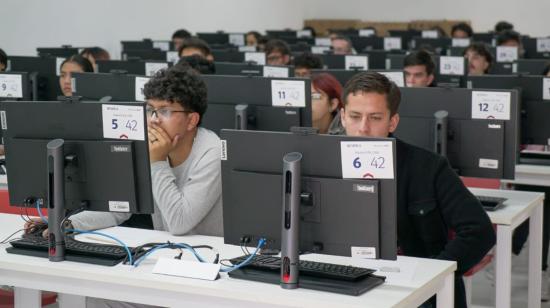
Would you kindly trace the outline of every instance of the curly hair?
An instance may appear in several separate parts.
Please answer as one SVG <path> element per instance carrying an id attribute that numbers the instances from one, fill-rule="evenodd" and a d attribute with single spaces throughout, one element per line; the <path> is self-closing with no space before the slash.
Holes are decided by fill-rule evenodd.
<path id="1" fill-rule="evenodd" d="M 144 95 L 147 100 L 161 100 L 180 104 L 184 109 L 198 113 L 200 117 L 198 125 L 202 123 L 202 118 L 207 108 L 207 90 L 205 82 L 201 78 L 199 74 L 189 66 L 177 65 L 170 68 L 158 71 L 145 85 L 144 90 Z"/>
<path id="2" fill-rule="evenodd" d="M 295 67 L 311 69 L 322 69 L 323 67 L 322 59 L 319 57 L 309 52 L 304 52 L 294 58 L 294 65 Z"/>

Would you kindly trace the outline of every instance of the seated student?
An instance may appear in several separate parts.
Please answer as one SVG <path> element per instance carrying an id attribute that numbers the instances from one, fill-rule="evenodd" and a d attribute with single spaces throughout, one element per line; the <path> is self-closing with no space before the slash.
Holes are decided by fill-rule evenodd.
<path id="1" fill-rule="evenodd" d="M 496 238 L 491 222 L 476 197 L 471 194 L 445 158 L 434 153 L 406 143 L 398 139 L 396 145 L 397 205 L 397 231 L 399 251 L 404 255 L 409 256 L 456 261 L 458 266 L 455 276 L 455 307 L 466 307 L 464 286 L 462 275 L 481 260 L 495 244 Z M 399 123 L 398 109 L 401 98 L 400 89 L 385 76 L 374 72 L 362 72 L 351 78 L 345 86 L 343 96 L 344 106 L 341 115 L 342 124 L 348 136 L 383 137 L 392 136 Z M 455 234 L 451 239 L 449 230 L 454 230 Z"/>
<path id="2" fill-rule="evenodd" d="M 210 61 L 213 61 L 213 57 L 211 53 L 211 50 L 208 44 L 203 40 L 195 37 L 191 37 L 183 41 L 178 51 L 180 57 L 185 57 L 193 55 L 198 55 Z"/>
<path id="3" fill-rule="evenodd" d="M 335 134 L 340 127 L 340 120 L 337 112 L 342 108 L 341 96 L 342 92 L 342 86 L 336 78 L 330 74 L 326 73 L 320 73 L 318 74 L 314 74 L 311 78 L 312 106 L 312 126 L 319 129 L 319 133 L 322 134 L 330 133 Z"/>
<path id="4" fill-rule="evenodd" d="M 258 41 L 257 47 L 257 51 L 264 51 L 265 53 L 265 46 L 268 44 L 266 43 L 270 40 L 265 36 L 261 36 Z"/>
<path id="5" fill-rule="evenodd" d="M 331 38 L 331 45 L 332 53 L 336 55 L 350 55 L 355 53 L 353 49 L 352 43 L 350 39 L 344 36 L 340 35 L 336 35 L 332 37 Z"/>
<path id="6" fill-rule="evenodd" d="M 259 41 L 262 36 L 259 32 L 255 31 L 250 31 L 246 33 L 245 38 L 246 46 L 257 46 L 259 42 Z"/>
<path id="7" fill-rule="evenodd" d="M 270 39 L 265 46 L 266 61 L 267 65 L 289 65 L 291 60 L 291 55 L 290 48 L 287 43 L 281 40 L 277 39 Z"/>
<path id="8" fill-rule="evenodd" d="M 485 43 L 477 42 L 467 47 L 464 52 L 464 56 L 468 61 L 468 75 L 483 75 L 488 73 L 490 68 L 493 63 L 493 56 L 490 51 L 488 47 Z"/>
<path id="9" fill-rule="evenodd" d="M 5 71 L 7 68 L 7 64 L 8 64 L 7 60 L 7 55 L 1 48 L 0 51 L 0 71 Z"/>
<path id="10" fill-rule="evenodd" d="M 60 70 L 60 74 L 59 81 L 61 90 L 64 96 L 72 96 L 72 83 L 71 81 L 72 77 L 72 73 L 79 72 L 89 72 L 93 73 L 94 69 L 90 61 L 83 57 L 79 55 L 73 55 L 61 63 Z"/>
<path id="11" fill-rule="evenodd" d="M 514 25 L 506 21 L 499 21 L 496 25 L 495 23 L 494 31 L 497 35 L 498 34 L 504 31 L 510 30 L 510 31 L 514 30 Z"/>
<path id="12" fill-rule="evenodd" d="M 451 32 L 451 37 L 454 38 L 469 38 L 473 36 L 473 32 L 472 28 L 466 23 L 463 22 L 453 25 Z"/>
<path id="13" fill-rule="evenodd" d="M 187 39 L 191 38 L 191 33 L 188 31 L 184 29 L 179 29 L 174 32 L 171 39 L 173 43 L 174 47 L 174 50 L 178 51 L 181 47 L 184 41 Z"/>
<path id="14" fill-rule="evenodd" d="M 424 50 L 420 50 L 411 53 L 404 58 L 404 69 L 405 79 L 407 87 L 427 87 L 432 86 L 435 78 L 434 74 L 435 68 L 435 64 L 430 53 Z"/>
<path id="15" fill-rule="evenodd" d="M 322 69 L 323 67 L 322 59 L 319 57 L 309 52 L 304 52 L 294 58 L 293 63 L 295 68 L 294 73 L 296 77 L 307 77 L 311 76 L 311 69 Z"/>
<path id="16" fill-rule="evenodd" d="M 177 64 L 175 65 L 188 65 L 200 74 L 215 74 L 215 65 L 213 62 L 209 61 L 201 56 L 197 55 L 193 55 L 185 57 L 181 57 Z"/>
<path id="17" fill-rule="evenodd" d="M 496 42 L 497 46 L 501 46 L 516 47 L 518 48 L 518 57 L 521 58 L 523 57 L 524 51 L 522 42 L 520 34 L 518 32 L 511 30 L 505 30 L 500 32 L 496 39 Z"/>
<path id="18" fill-rule="evenodd" d="M 110 56 L 108 52 L 104 49 L 100 47 L 91 47 L 89 48 L 84 48 L 80 53 L 80 55 L 89 60 L 93 66 L 95 71 L 97 72 L 97 67 L 96 60 L 110 60 Z"/>

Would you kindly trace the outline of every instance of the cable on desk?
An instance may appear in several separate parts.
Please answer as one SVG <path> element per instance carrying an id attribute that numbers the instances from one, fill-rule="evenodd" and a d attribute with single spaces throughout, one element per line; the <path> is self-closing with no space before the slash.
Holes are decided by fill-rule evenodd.
<path id="1" fill-rule="evenodd" d="M 194 247 L 184 243 L 172 243 L 168 242 L 168 243 L 157 245 L 148 250 L 132 264 L 136 267 L 151 254 L 161 249 L 169 248 L 170 249 L 175 249 L 182 248 L 188 250 L 193 253 L 196 259 L 200 262 L 206 263 L 206 261 L 198 254 L 194 248 Z M 217 256 L 216 259 L 218 258 Z"/>
<path id="2" fill-rule="evenodd" d="M 116 237 L 103 233 L 95 231 L 88 231 L 76 229 L 66 229 L 63 231 L 68 232 L 83 234 L 92 234 L 106 237 L 114 240 L 120 244 L 126 251 L 128 256 L 129 263 L 133 265 L 133 260 L 131 251 L 127 245 Z"/>
<path id="3" fill-rule="evenodd" d="M 258 241 L 258 245 L 251 255 L 249 255 L 247 259 L 246 259 L 242 262 L 236 265 L 232 266 L 226 266 L 226 268 L 222 268 L 221 267 L 220 272 L 230 272 L 234 270 L 238 269 L 246 265 L 251 262 L 251 261 L 258 253 L 260 249 L 264 246 L 266 242 L 266 238 L 262 238 Z"/>

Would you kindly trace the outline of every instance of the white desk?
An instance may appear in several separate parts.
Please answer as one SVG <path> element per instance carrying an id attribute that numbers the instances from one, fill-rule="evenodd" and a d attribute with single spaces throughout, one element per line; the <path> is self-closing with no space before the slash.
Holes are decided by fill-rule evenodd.
<path id="1" fill-rule="evenodd" d="M 496 296 L 496 307 L 503 308 L 509 308 L 511 305 L 511 266 L 512 240 L 513 230 L 528 218 L 530 219 L 529 226 L 529 235 L 528 296 L 528 308 L 541 307 L 541 271 L 542 249 L 542 221 L 544 193 L 516 191 L 470 188 L 471 192 L 476 195 L 482 195 L 499 197 L 503 197 L 508 199 L 504 204 L 505 206 L 497 211 L 487 212 L 493 224 L 496 224 L 497 241 L 496 250 L 496 267 L 495 274 Z"/>
<path id="2" fill-rule="evenodd" d="M 501 183 L 506 184 L 517 184 L 539 186 L 543 186 L 550 187 L 550 166 L 520 164 L 515 166 L 515 176 L 514 180 L 502 180 Z"/>
<path id="3" fill-rule="evenodd" d="M 400 257 L 396 262 L 396 266 L 412 259 L 418 263 L 414 276 L 408 282 L 394 283 L 390 281 L 360 296 L 349 296 L 303 289 L 285 290 L 277 285 L 253 282 L 229 278 L 225 273 L 217 281 L 206 281 L 151 274 L 153 260 L 145 261 L 137 268 L 119 265 L 115 267 L 107 267 L 69 262 L 52 263 L 45 259 L 7 254 L 4 248 L 8 245 L 0 245 L 0 284 L 12 285 L 16 287 L 16 298 L 25 296 L 28 300 L 19 302 L 19 307 L 38 307 L 39 289 L 72 295 L 73 302 L 84 303 L 77 299 L 81 296 L 89 296 L 148 304 L 175 307 L 191 306 L 206 307 L 256 307 L 260 306 L 271 307 L 416 307 L 437 293 L 438 307 L 452 307 L 454 296 L 454 272 L 456 268 L 456 262 L 404 257 Z M 199 236 L 170 237 L 165 232 L 162 240 L 175 239 L 192 244 L 208 244 L 218 248 L 221 258 L 234 257 L 243 254 L 237 246 L 223 245 L 223 238 Z M 22 224 L 17 222 L 18 216 L 0 214 L 0 236 L 9 235 L 12 231 L 7 228 L 14 229 Z M 324 255 L 318 255 L 318 260 L 360 266 L 364 261 L 350 258 Z M 77 305 L 60 303 L 62 307 L 77 307 Z"/>

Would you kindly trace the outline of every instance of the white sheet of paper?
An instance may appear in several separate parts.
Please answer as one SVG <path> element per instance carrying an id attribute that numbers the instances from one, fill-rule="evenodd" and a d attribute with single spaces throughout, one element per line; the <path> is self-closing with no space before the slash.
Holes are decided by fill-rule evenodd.
<path id="1" fill-rule="evenodd" d="M 384 40 L 384 50 L 401 50 L 402 48 L 402 42 L 400 37 L 385 37 Z"/>
<path id="2" fill-rule="evenodd" d="M 463 57 L 449 56 L 441 56 L 440 59 L 440 67 L 439 67 L 441 76 L 442 75 L 457 75 L 462 76 L 465 74 L 464 65 L 465 58 Z"/>
<path id="3" fill-rule="evenodd" d="M 287 67 L 267 66 L 263 66 L 263 77 L 269 77 L 284 78 L 288 78 L 289 76 L 289 68 Z"/>
<path id="4" fill-rule="evenodd" d="M 305 82 L 301 80 L 271 80 L 272 106 L 289 107 L 306 107 Z"/>
<path id="5" fill-rule="evenodd" d="M 244 46 L 245 44 L 245 35 L 242 33 L 231 33 L 233 34 L 229 34 L 229 43 L 236 46 Z"/>
<path id="6" fill-rule="evenodd" d="M 331 39 L 328 37 L 323 37 L 321 38 L 315 38 L 315 45 L 318 46 L 331 46 Z"/>
<path id="7" fill-rule="evenodd" d="M 472 119 L 489 119 L 510 120 L 510 115 L 511 93 L 507 92 L 478 91 L 472 91 L 471 109 L 472 113 Z"/>
<path id="8" fill-rule="evenodd" d="M 312 37 L 312 35 L 311 30 L 307 29 L 303 30 L 300 30 L 296 32 L 297 38 L 308 38 Z"/>
<path id="9" fill-rule="evenodd" d="M 155 274 L 161 274 L 165 275 L 182 277 L 206 280 L 216 280 L 222 264 L 202 263 L 197 261 L 181 260 L 170 258 L 159 258 L 152 271 Z"/>
<path id="10" fill-rule="evenodd" d="M 379 73 L 385 76 L 393 82 L 399 87 L 405 87 L 405 81 L 404 74 L 402 71 L 398 72 L 386 71 L 382 71 Z"/>
<path id="11" fill-rule="evenodd" d="M 264 52 L 245 52 L 245 62 L 254 62 L 259 65 L 266 65 L 266 56 Z"/>
<path id="12" fill-rule="evenodd" d="M 470 40 L 469 38 L 453 38 L 452 41 L 452 47 L 467 47 L 469 46 L 471 41 Z"/>
<path id="13" fill-rule="evenodd" d="M 170 49 L 170 42 L 166 41 L 153 41 L 153 48 L 157 48 L 163 51 L 169 51 Z"/>
<path id="14" fill-rule="evenodd" d="M 358 34 L 362 37 L 367 37 L 375 35 L 375 30 L 373 29 L 360 29 Z"/>
<path id="15" fill-rule="evenodd" d="M 329 46 L 312 46 L 311 48 L 311 52 L 314 54 L 323 54 L 331 50 Z"/>
<path id="16" fill-rule="evenodd" d="M 361 261 L 361 266 L 369 268 L 376 269 L 375 275 L 386 276 L 386 284 L 408 286 L 412 281 L 416 272 L 418 265 L 418 261 L 411 259 L 400 259 L 399 263 L 395 261 L 385 260 L 377 260 L 365 259 Z"/>
<path id="17" fill-rule="evenodd" d="M 61 65 L 65 60 L 65 58 L 61 57 L 56 57 L 56 75 L 59 76 L 60 76 L 61 72 Z"/>
<path id="18" fill-rule="evenodd" d="M 517 47 L 507 46 L 500 46 L 496 47 L 497 58 L 497 62 L 513 62 L 517 60 L 518 58 L 518 49 Z"/>
<path id="19" fill-rule="evenodd" d="M 392 142 L 388 141 L 342 141 L 341 146 L 342 178 L 365 179 L 394 179 L 393 154 Z"/>
<path id="20" fill-rule="evenodd" d="M 550 100 L 550 78 L 543 78 L 543 96 L 542 94 L 543 100 Z"/>
<path id="21" fill-rule="evenodd" d="M 546 52 L 550 52 L 550 38 L 538 38 L 537 41 L 537 52 L 542 53 Z"/>
<path id="22" fill-rule="evenodd" d="M 439 36 L 439 35 L 438 31 L 434 30 L 423 30 L 421 33 L 422 38 L 438 38 Z"/>
<path id="23" fill-rule="evenodd" d="M 256 52 L 257 49 L 256 46 L 239 46 L 238 49 L 241 52 Z"/>
<path id="24" fill-rule="evenodd" d="M 368 70 L 368 56 L 358 55 L 346 55 L 345 58 L 345 69 L 348 70 L 353 69 L 364 70 Z"/>
<path id="25" fill-rule="evenodd" d="M 162 69 L 168 68 L 168 63 L 147 62 L 146 62 L 145 64 L 145 68 L 146 76 L 153 76 L 158 71 Z"/>
<path id="26" fill-rule="evenodd" d="M 22 81 L 22 76 L 18 74 L 0 74 L 0 97 L 5 98 L 5 97 L 18 98 L 23 98 Z"/>
<path id="27" fill-rule="evenodd" d="M 144 107 L 142 106 L 119 105 L 103 104 L 102 109 L 103 135 L 104 138 L 137 140 L 145 140 Z"/>
<path id="28" fill-rule="evenodd" d="M 179 58 L 179 53 L 176 51 L 167 51 L 166 54 L 166 61 L 175 64 L 179 61 L 180 57 Z"/>
<path id="29" fill-rule="evenodd" d="M 135 77 L 135 100 L 138 101 L 144 102 L 145 100 L 144 93 L 143 95 L 143 91 L 145 84 L 151 79 L 148 77 Z"/>

